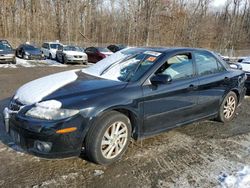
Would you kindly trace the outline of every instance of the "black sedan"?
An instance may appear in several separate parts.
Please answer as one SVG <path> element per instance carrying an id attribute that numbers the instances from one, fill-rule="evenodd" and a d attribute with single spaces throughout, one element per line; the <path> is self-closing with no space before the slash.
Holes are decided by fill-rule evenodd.
<path id="1" fill-rule="evenodd" d="M 7 40 L 0 40 L 0 63 L 11 63 L 15 64 L 16 62 L 15 55 L 15 51 L 12 47 Z"/>
<path id="2" fill-rule="evenodd" d="M 37 47 L 33 45 L 29 44 L 21 44 L 16 50 L 16 56 L 23 59 L 32 60 L 39 60 L 44 59 L 44 56 L 41 50 Z"/>
<path id="3" fill-rule="evenodd" d="M 108 49 L 114 53 L 121 50 L 126 48 L 126 46 L 121 44 L 119 45 L 111 45 L 107 46 Z"/>
<path id="4" fill-rule="evenodd" d="M 36 155 L 49 158 L 60 157 L 79 156 L 83 150 L 89 160 L 99 164 L 109 164 L 117 160 L 123 155 L 127 148 L 131 138 L 136 140 L 163 132 L 178 126 L 205 119 L 215 119 L 222 122 L 230 122 L 235 116 L 238 105 L 242 102 L 246 90 L 244 86 L 246 78 L 245 72 L 233 69 L 213 53 L 204 49 L 182 48 L 146 48 L 128 56 L 124 56 L 121 60 L 110 63 L 110 61 L 106 63 L 100 62 L 87 69 L 62 72 L 38 79 L 24 85 L 17 90 L 8 107 L 4 108 L 5 130 L 11 135 L 15 142 L 28 151 Z"/>

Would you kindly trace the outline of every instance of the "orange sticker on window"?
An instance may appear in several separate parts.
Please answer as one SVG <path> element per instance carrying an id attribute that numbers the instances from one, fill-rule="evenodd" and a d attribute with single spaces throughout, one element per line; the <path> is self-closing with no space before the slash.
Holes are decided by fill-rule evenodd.
<path id="1" fill-rule="evenodd" d="M 152 56 L 148 58 L 147 61 L 151 61 L 152 62 L 156 60 L 156 57 L 152 57 Z"/>

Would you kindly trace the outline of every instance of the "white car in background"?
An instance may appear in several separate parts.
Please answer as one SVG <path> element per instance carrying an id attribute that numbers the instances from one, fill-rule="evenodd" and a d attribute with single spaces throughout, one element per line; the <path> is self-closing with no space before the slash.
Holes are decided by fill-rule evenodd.
<path id="1" fill-rule="evenodd" d="M 242 61 L 237 64 L 240 64 L 242 66 L 242 70 L 248 72 L 250 72 L 250 57 L 246 57 L 246 58 L 242 60 Z"/>
<path id="2" fill-rule="evenodd" d="M 57 42 L 47 42 L 43 43 L 41 50 L 45 57 L 51 59 L 56 59 L 56 53 L 58 49 L 58 47 L 62 45 L 61 43 Z"/>
<path id="3" fill-rule="evenodd" d="M 241 61 L 243 62 L 239 62 L 236 64 L 239 64 L 242 68 L 242 70 L 246 72 L 247 80 L 245 81 L 245 85 L 248 91 L 250 91 L 250 57 L 246 57 L 246 58 Z"/>
<path id="4" fill-rule="evenodd" d="M 85 53 L 78 47 L 70 45 L 60 45 L 56 53 L 56 60 L 64 64 L 70 63 L 74 63 L 87 64 L 88 60 L 88 57 L 86 53 Z"/>

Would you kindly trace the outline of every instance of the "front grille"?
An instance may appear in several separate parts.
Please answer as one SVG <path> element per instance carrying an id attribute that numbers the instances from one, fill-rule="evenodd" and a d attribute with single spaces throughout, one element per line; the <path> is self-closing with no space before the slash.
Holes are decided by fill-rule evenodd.
<path id="1" fill-rule="evenodd" d="M 10 102 L 9 109 L 16 112 L 18 112 L 20 109 L 21 111 L 21 109 L 24 105 L 18 101 L 17 100 L 13 100 Z"/>
<path id="2" fill-rule="evenodd" d="M 76 58 L 82 58 L 82 56 L 73 56 Z"/>

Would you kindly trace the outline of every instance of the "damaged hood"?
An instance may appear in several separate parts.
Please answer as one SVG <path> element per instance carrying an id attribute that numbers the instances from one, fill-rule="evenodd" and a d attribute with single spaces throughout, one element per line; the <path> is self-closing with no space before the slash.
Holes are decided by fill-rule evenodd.
<path id="1" fill-rule="evenodd" d="M 22 103 L 28 105 L 33 104 L 39 102 L 45 97 L 52 93 L 58 89 L 70 83 L 75 81 L 78 77 L 76 73 L 79 70 L 74 70 L 72 71 L 68 71 L 54 74 L 34 80 L 25 84 L 18 89 L 14 97 L 14 99 L 16 99 Z"/>
<path id="2" fill-rule="evenodd" d="M 94 95 L 101 92 L 101 93 L 110 91 L 114 89 L 120 89 L 124 87 L 128 83 L 123 82 L 105 79 L 98 77 L 93 76 L 86 74 L 79 70 L 74 70 L 72 71 L 68 71 L 50 75 L 30 82 L 24 85 L 18 89 L 14 98 L 23 104 L 28 105 L 34 104 L 44 100 L 60 99 L 70 97 L 80 96 L 87 95 Z"/>

